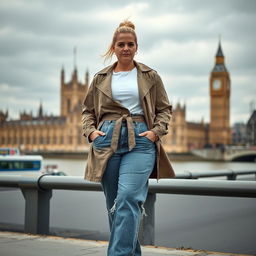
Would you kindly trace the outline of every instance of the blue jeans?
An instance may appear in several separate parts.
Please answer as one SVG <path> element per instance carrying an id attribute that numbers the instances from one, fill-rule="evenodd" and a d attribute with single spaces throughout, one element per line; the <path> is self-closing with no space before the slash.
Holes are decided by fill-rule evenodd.
<path id="1" fill-rule="evenodd" d="M 148 179 L 153 169 L 155 163 L 156 153 L 155 143 L 144 137 L 137 135 L 148 130 L 146 123 L 142 122 L 133 122 L 135 135 L 136 145 L 131 151 L 128 151 L 128 135 L 126 122 L 122 122 L 117 151 L 113 154 L 109 160 L 102 179 L 102 185 L 105 196 L 109 219 L 109 223 L 111 234 L 108 249 L 108 256 L 141 256 L 141 250 L 138 238 L 139 227 L 142 214 L 144 209 L 143 204 L 146 200 L 148 189 Z M 110 147 L 112 135 L 115 121 L 104 121 L 100 130 L 105 132 L 105 136 L 98 136 L 94 141 L 94 147 Z"/>

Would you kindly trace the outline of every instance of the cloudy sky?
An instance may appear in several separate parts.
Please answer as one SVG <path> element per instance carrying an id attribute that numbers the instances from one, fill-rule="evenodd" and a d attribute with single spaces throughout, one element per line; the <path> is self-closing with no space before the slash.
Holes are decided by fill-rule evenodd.
<path id="1" fill-rule="evenodd" d="M 240 121 L 246 122 L 250 114 L 250 101 L 256 103 L 256 0 L 225 0 L 221 1 L 201 0 L 178 0 L 140 1 L 136 0 L 118 1 L 81 0 L 75 1 L 63 0 L 59 1 L 41 0 L 0 0 L 0 110 L 9 110 L 10 118 L 17 119 L 21 110 L 31 111 L 36 114 L 41 99 L 46 114 L 59 115 L 60 70 L 63 64 L 67 82 L 70 78 L 74 67 L 73 54 L 74 45 L 77 47 L 77 64 L 79 79 L 84 82 L 85 69 L 89 69 L 91 79 L 94 73 L 110 63 L 105 63 L 101 57 L 110 43 L 114 30 L 122 20 L 128 18 L 135 23 L 138 37 L 139 49 L 136 60 L 144 63 L 157 70 L 163 80 L 170 99 L 174 106 L 179 102 L 187 106 L 187 120 L 192 121 L 209 120 L 209 77 L 214 64 L 220 35 L 226 66 L 230 73 L 231 81 L 231 123 Z"/>

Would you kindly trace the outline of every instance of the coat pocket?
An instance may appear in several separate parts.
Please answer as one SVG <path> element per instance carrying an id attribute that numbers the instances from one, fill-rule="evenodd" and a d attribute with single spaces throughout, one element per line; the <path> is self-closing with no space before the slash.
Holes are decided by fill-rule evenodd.
<path id="1" fill-rule="evenodd" d="M 87 163 L 85 171 L 85 179 L 89 180 L 90 181 L 97 181 L 95 182 L 101 181 L 101 179 L 105 170 L 108 160 L 111 156 L 113 153 L 112 149 L 110 147 L 106 148 L 96 148 L 91 145 L 88 155 Z"/>
<path id="2" fill-rule="evenodd" d="M 101 131 L 105 133 L 105 135 L 100 135 L 95 138 L 93 142 L 93 147 L 99 149 L 99 148 L 103 148 L 110 147 L 111 143 L 112 136 L 113 132 L 114 124 L 112 121 L 110 121 L 107 120 L 102 123 L 100 128 L 98 129 Z"/>

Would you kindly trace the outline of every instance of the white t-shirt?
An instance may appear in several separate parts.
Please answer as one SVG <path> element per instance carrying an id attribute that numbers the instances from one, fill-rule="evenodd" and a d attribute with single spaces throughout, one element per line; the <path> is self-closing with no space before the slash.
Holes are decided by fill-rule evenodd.
<path id="1" fill-rule="evenodd" d="M 140 102 L 137 79 L 137 71 L 136 67 L 130 71 L 114 72 L 113 71 L 111 87 L 112 85 L 112 95 L 113 99 L 121 104 L 130 111 L 131 114 L 139 115 L 143 115 L 143 110 L 140 103 Z"/>

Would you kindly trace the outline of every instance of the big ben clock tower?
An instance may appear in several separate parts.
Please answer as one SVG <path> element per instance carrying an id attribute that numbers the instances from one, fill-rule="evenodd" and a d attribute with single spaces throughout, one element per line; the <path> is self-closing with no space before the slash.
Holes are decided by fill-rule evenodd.
<path id="1" fill-rule="evenodd" d="M 230 121 L 230 80 L 228 71 L 225 66 L 224 61 L 224 57 L 221 46 L 220 41 L 216 55 L 216 60 L 215 65 L 211 73 L 210 80 L 210 126 L 209 133 L 210 131 L 209 137 L 210 143 L 214 145 L 224 144 L 225 145 L 230 144 L 231 140 Z"/>

